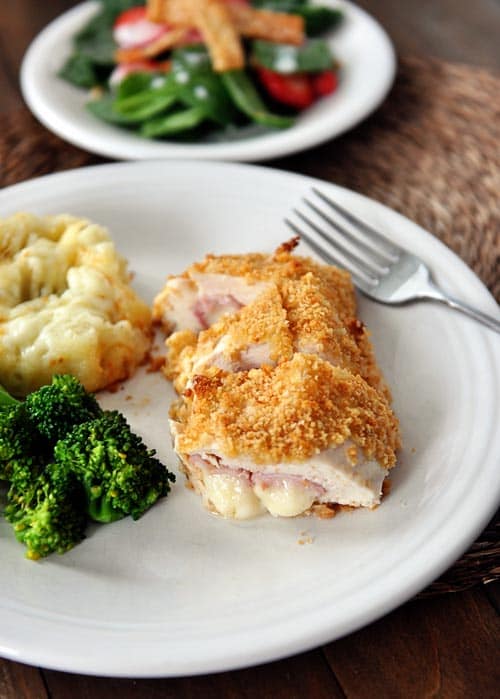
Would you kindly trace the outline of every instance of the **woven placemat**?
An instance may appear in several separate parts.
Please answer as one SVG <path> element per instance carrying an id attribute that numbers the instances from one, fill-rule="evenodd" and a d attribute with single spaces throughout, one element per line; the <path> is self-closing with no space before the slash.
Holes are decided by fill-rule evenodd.
<path id="1" fill-rule="evenodd" d="M 309 151 L 271 163 L 278 167 L 319 177 L 356 190 L 392 207 L 433 233 L 464 259 L 500 301 L 500 100 L 500 78 L 481 69 L 424 58 L 408 57 L 400 59 L 396 82 L 384 105 L 370 118 L 345 136 Z M 49 173 L 105 161 L 65 143 L 38 124 L 24 108 L 3 118 L 0 136 L 0 185 L 4 186 Z M 464 589 L 478 583 L 500 579 L 500 517 L 497 516 L 466 554 L 422 594 L 427 595 Z"/>

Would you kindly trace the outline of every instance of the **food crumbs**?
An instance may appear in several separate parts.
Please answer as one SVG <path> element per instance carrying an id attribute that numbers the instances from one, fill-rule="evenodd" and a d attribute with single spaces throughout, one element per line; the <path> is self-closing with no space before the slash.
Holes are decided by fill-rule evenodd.
<path id="1" fill-rule="evenodd" d="M 314 537 L 310 536 L 307 531 L 302 531 L 304 532 L 300 532 L 299 538 L 297 542 L 299 545 L 312 544 L 314 541 Z"/>
<path id="2" fill-rule="evenodd" d="M 124 390 L 124 385 L 119 381 L 116 382 L 111 384 L 106 387 L 107 392 L 114 394 L 121 390 Z"/>
<path id="3" fill-rule="evenodd" d="M 165 361 L 165 357 L 160 355 L 155 356 L 151 356 L 146 370 L 148 374 L 160 371 L 164 365 Z"/>

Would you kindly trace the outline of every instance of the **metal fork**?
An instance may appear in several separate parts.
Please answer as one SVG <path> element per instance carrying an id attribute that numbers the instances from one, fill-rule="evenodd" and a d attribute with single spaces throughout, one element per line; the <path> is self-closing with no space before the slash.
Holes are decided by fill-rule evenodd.
<path id="1" fill-rule="evenodd" d="M 445 304 L 484 324 L 495 331 L 500 332 L 500 321 L 443 292 L 433 280 L 430 270 L 420 258 L 399 247 L 387 237 L 353 215 L 316 188 L 312 188 L 313 193 L 331 210 L 351 225 L 356 232 L 352 232 L 308 198 L 304 198 L 304 202 L 326 226 L 320 224 L 295 208 L 294 214 L 311 230 L 323 239 L 328 245 L 328 251 L 300 227 L 288 218 L 284 221 L 292 231 L 306 241 L 311 248 L 326 262 L 342 267 L 350 272 L 354 283 L 360 291 L 370 298 L 381 303 L 392 305 L 399 305 L 420 300 L 434 300 Z M 338 234 L 335 238 L 326 231 L 326 227 Z"/>

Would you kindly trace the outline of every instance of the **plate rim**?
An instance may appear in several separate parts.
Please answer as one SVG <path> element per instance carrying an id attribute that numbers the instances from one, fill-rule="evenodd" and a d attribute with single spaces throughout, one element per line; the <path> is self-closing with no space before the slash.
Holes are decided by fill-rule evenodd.
<path id="1" fill-rule="evenodd" d="M 495 497 L 491 496 L 489 506 L 477 516 L 473 527 L 468 527 L 467 534 L 449 546 L 445 557 L 435 561 L 431 567 L 417 573 L 412 581 L 400 589 L 396 597 L 388 599 L 369 614 L 361 613 L 362 618 L 336 635 L 336 639 L 372 622 L 410 598 L 449 566 L 471 543 L 489 520 L 496 508 L 500 487 L 499 482 Z M 160 667 L 139 669 L 133 673 L 135 677 L 182 676 L 230 670 L 276 659 L 307 650 L 332 640 L 325 628 L 320 632 L 308 631 L 306 642 L 303 635 L 285 648 L 279 648 L 280 642 L 275 640 L 272 653 L 261 657 L 258 652 L 246 662 L 242 662 L 241 655 L 237 650 L 230 661 L 214 665 L 211 661 L 199 662 L 195 669 L 185 667 L 177 672 Z M 3 209 L 11 194 L 21 190 L 39 186 L 44 187 L 47 181 L 87 178 L 97 169 L 110 172 L 129 169 L 158 168 L 194 167 L 194 162 L 188 161 L 178 161 L 139 163 L 115 163 L 89 166 L 43 176 L 13 185 L 0 191 L 0 205 Z M 60 670 L 120 677 L 131 676 L 123 666 L 123 662 L 109 672 L 104 667 L 90 668 L 84 662 L 75 663 L 75 656 L 70 655 L 62 661 L 48 661 L 43 651 L 29 655 L 15 648 L 7 648 L 0 632 L 2 656 Z M 394 215 L 418 228 L 431 243 L 458 262 L 462 272 L 468 275 L 470 281 L 474 281 L 477 292 L 493 309 L 496 303 L 490 293 L 472 270 L 452 251 L 438 239 L 397 212 L 361 194 L 347 190 L 356 196 L 389 211 Z M 308 176 L 260 166 L 219 162 L 197 163 L 200 168 L 209 170 L 215 168 L 253 172 L 262 172 L 268 177 L 277 179 L 288 178 L 316 184 L 320 182 L 326 186 L 339 187 L 332 183 Z M 50 623 L 56 627 L 61 625 L 58 619 Z M 494 396 L 497 410 L 499 405 L 499 396 Z M 0 609 L 5 610 L 4 606 L 0 603 Z M 490 337 L 484 329 L 485 337 Z"/>
<path id="2" fill-rule="evenodd" d="M 109 125 L 113 130 L 109 139 L 61 116 L 56 106 L 39 93 L 33 73 L 39 61 L 40 54 L 44 55 L 45 43 L 64 30 L 68 22 L 86 13 L 97 4 L 97 0 L 85 0 L 54 19 L 37 34 L 26 49 L 20 68 L 20 85 L 23 98 L 29 109 L 41 124 L 64 140 L 89 152 L 106 157 L 125 160 L 174 159 L 213 159 L 231 161 L 256 162 L 289 155 L 317 146 L 352 129 L 374 112 L 385 100 L 394 82 L 397 68 L 397 60 L 394 46 L 386 30 L 370 13 L 349 0 L 324 0 L 325 4 L 343 5 L 356 16 L 370 23 L 373 31 L 377 33 L 383 49 L 387 72 L 374 92 L 362 107 L 354 109 L 354 115 L 334 130 L 323 128 L 319 137 L 308 129 L 303 134 L 300 125 L 284 132 L 269 133 L 259 137 L 231 142 L 181 144 L 173 142 L 154 142 L 139 138 L 131 144 L 121 141 L 122 136 L 127 137 L 120 130 Z"/>

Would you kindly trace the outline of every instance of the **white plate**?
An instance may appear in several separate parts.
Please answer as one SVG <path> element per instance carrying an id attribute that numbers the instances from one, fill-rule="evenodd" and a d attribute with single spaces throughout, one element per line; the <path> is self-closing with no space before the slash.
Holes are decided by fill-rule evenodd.
<path id="1" fill-rule="evenodd" d="M 88 98 L 86 91 L 75 88 L 57 77 L 57 73 L 71 52 L 72 37 L 96 11 L 97 2 L 86 2 L 65 13 L 42 31 L 28 49 L 21 70 L 21 85 L 25 100 L 36 117 L 48 128 L 66 140 L 89 151 L 117 159 L 185 158 L 256 161 L 281 156 L 308 148 L 334 137 L 355 125 L 375 109 L 385 97 L 393 81 L 395 69 L 395 58 L 392 45 L 383 29 L 366 13 L 351 3 L 325 0 L 326 4 L 344 9 L 346 16 L 343 26 L 332 33 L 331 46 L 343 65 L 340 85 L 335 94 L 321 100 L 303 114 L 291 129 L 270 131 L 264 134 L 233 141 L 185 144 L 172 142 L 150 141 L 98 120 L 85 109 L 84 105 Z"/>
<path id="2" fill-rule="evenodd" d="M 127 520 L 93 529 L 86 540 L 64 556 L 52 556 L 37 563 L 26 560 L 7 523 L 0 520 L 0 654 L 13 659 L 64 670 L 105 675 L 152 676 L 203 673 L 256 664 L 302 651 L 346 634 L 388 612 L 431 582 L 465 550 L 495 511 L 500 489 L 498 473 L 500 372 L 498 336 L 454 312 L 430 303 L 392 309 L 361 299 L 361 316 L 372 330 L 378 357 L 394 394 L 396 410 L 401 420 L 405 447 L 392 479 L 392 491 L 378 510 L 339 514 L 334 520 L 262 518 L 238 524 L 207 514 L 196 495 L 184 488 L 181 476 L 168 499 L 156 505 L 137 523 Z M 290 235 L 281 219 L 317 180 L 246 165 L 173 162 L 105 165 L 68 172 L 17 185 L 0 193 L 0 216 L 27 209 L 39 214 L 64 211 L 94 219 L 110 228 L 120 251 L 130 259 L 138 291 L 150 301 L 169 273 L 176 273 L 206 252 L 270 251 Z M 445 287 L 489 313 L 497 312 L 493 299 L 472 272 L 441 243 L 395 212 L 348 190 L 320 183 L 327 193 L 425 258 Z M 101 396 L 104 406 L 120 408 L 166 463 L 175 466 L 166 419 L 172 388 L 160 375 L 141 372 L 120 392 Z M 299 546 L 304 531 L 314 542 Z"/>

